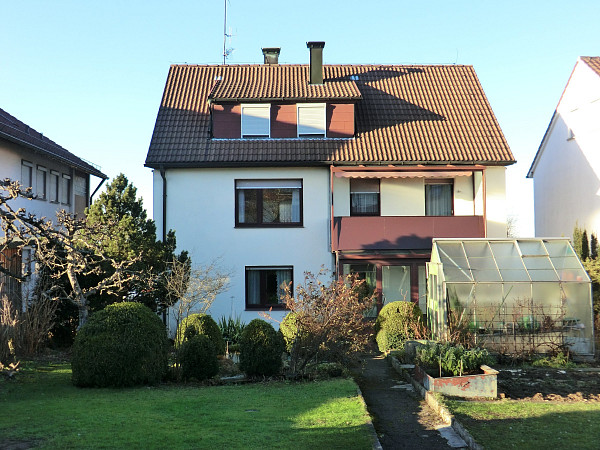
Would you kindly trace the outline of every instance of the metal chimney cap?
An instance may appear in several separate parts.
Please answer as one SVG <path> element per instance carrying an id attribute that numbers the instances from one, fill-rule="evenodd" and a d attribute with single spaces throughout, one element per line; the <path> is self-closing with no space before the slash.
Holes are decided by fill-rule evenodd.
<path id="1" fill-rule="evenodd" d="M 307 43 L 307 48 L 324 48 L 325 44 L 325 42 L 323 41 L 310 41 L 308 42 Z"/>

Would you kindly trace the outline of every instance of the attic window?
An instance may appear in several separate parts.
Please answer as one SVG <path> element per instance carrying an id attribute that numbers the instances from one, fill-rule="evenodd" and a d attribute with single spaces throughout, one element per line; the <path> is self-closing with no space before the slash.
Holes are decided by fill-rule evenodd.
<path id="1" fill-rule="evenodd" d="M 298 137 L 326 137 L 326 104 L 322 103 L 316 103 L 314 104 L 297 104 L 297 123 Z"/>
<path id="2" fill-rule="evenodd" d="M 266 138 L 270 137 L 270 104 L 241 104 L 241 122 L 242 138 Z"/>

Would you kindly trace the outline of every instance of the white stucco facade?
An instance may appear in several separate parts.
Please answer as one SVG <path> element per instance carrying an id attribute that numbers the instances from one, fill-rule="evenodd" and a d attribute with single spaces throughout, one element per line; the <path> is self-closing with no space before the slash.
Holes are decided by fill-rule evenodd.
<path id="1" fill-rule="evenodd" d="M 245 323 L 260 316 L 256 310 L 246 310 L 245 272 L 247 267 L 293 267 L 293 284 L 301 283 L 305 271 L 317 272 L 323 267 L 333 270 L 333 259 L 330 249 L 330 223 L 329 168 L 317 168 L 232 168 L 176 169 L 166 170 L 164 174 L 167 182 L 167 219 L 166 228 L 176 230 L 178 249 L 189 251 L 193 264 L 206 264 L 216 259 L 221 268 L 231 273 L 229 289 L 216 298 L 209 312 L 216 319 L 240 316 Z M 235 213 L 235 180 L 266 180 L 302 179 L 302 227 L 262 228 L 236 228 Z M 154 214 L 158 235 L 162 237 L 163 183 L 160 171 L 154 170 Z M 282 311 L 274 311 L 273 316 L 279 320 L 286 314 Z"/>
<path id="2" fill-rule="evenodd" d="M 587 229 L 588 233 L 600 233 L 600 76 L 583 60 L 579 59 L 566 86 L 549 127 L 543 139 L 528 176 L 534 180 L 535 224 L 535 236 L 571 237 L 576 224 Z"/>

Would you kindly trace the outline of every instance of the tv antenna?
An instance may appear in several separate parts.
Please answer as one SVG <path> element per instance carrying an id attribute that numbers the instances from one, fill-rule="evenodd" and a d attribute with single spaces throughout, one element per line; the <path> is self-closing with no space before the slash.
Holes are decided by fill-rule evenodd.
<path id="1" fill-rule="evenodd" d="M 231 54 L 234 50 L 234 48 L 227 48 L 227 38 L 231 39 L 233 35 L 230 27 L 228 33 L 227 26 L 227 4 L 230 0 L 224 0 L 224 17 L 223 40 L 223 65 L 226 65 L 226 60 Z"/>

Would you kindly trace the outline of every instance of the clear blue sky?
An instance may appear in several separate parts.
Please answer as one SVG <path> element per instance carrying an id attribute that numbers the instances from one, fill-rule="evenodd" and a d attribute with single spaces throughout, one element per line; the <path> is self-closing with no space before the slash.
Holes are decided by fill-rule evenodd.
<path id="1" fill-rule="evenodd" d="M 600 1 L 436 1 L 264 1 L 228 1 L 228 24 L 233 35 L 228 47 L 235 48 L 227 63 L 262 63 L 261 47 L 280 46 L 282 63 L 308 63 L 307 41 L 324 40 L 324 63 L 473 64 L 518 163 L 508 170 L 508 196 L 510 213 L 516 215 L 521 235 L 533 235 L 532 181 L 524 178 L 578 56 L 600 56 Z M 123 171 L 143 195 L 146 208 L 152 209 L 151 171 L 143 166 L 169 66 L 174 63 L 222 63 L 223 29 L 223 1 L 178 0 L 92 1 L 70 0 L 3 1 L 0 55 L 0 107 L 84 159 L 97 164 L 112 178 Z"/>

